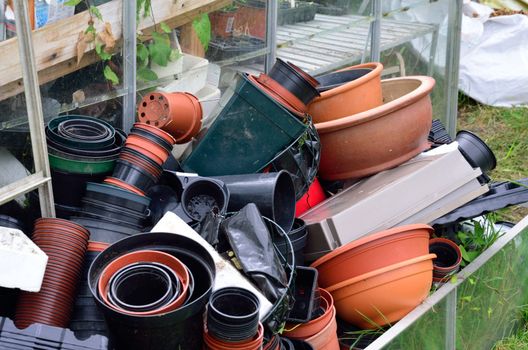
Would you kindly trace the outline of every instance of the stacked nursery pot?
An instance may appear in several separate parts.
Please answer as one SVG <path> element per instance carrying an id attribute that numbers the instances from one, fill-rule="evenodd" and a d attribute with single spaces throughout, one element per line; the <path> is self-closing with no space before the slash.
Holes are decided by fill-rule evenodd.
<path id="1" fill-rule="evenodd" d="M 429 95 L 435 84 L 434 79 L 426 76 L 411 76 L 380 81 L 381 63 L 371 63 L 353 67 L 326 76 L 318 77 L 325 85 L 320 97 L 315 99 L 308 107 L 308 113 L 312 115 L 315 125 L 320 137 L 322 150 L 319 175 L 324 179 L 333 181 L 362 178 L 399 165 L 430 147 L 427 137 L 432 123 L 432 107 Z"/>
<path id="2" fill-rule="evenodd" d="M 330 292 L 333 296 L 338 316 L 345 321 L 364 329 L 378 328 L 399 320 L 423 301 L 427 296 L 431 286 L 434 254 L 429 254 L 429 238 L 433 231 L 432 227 L 421 224 L 415 224 L 398 227 L 370 235 L 349 243 L 320 258 L 311 265 L 319 271 L 319 284 Z"/>
<path id="3" fill-rule="evenodd" d="M 434 238 L 429 241 L 429 251 L 437 256 L 433 261 L 433 282 L 447 282 L 453 274 L 454 275 L 459 270 L 462 259 L 462 254 L 460 249 L 456 243 L 449 239 L 440 237 L 441 238 Z"/>
<path id="4" fill-rule="evenodd" d="M 122 131 L 115 129 L 109 124 L 99 119 L 77 115 L 68 115 L 54 118 L 48 124 L 45 130 L 54 191 L 54 198 L 57 205 L 57 214 L 65 218 L 74 214 L 81 205 L 80 201 L 84 193 L 86 181 L 99 181 L 112 172 L 115 162 L 124 143 L 126 136 Z"/>
<path id="5" fill-rule="evenodd" d="M 163 172 L 162 165 L 168 158 L 175 140 L 171 135 L 156 127 L 142 123 L 135 123 L 120 152 L 113 173 L 105 178 L 102 184 L 92 183 L 87 183 L 85 195 L 81 201 L 82 207 L 77 216 L 71 219 L 88 227 L 92 234 L 92 239 L 98 241 L 112 243 L 122 238 L 143 230 L 148 220 L 150 199 L 145 194 L 150 188 L 158 182 Z"/>
<path id="6" fill-rule="evenodd" d="M 66 328 L 69 324 L 75 298 L 78 283 L 80 279 L 82 268 L 90 234 L 87 229 L 73 222 L 67 220 L 50 218 L 41 218 L 35 222 L 32 240 L 48 255 L 48 261 L 41 289 L 38 293 L 22 292 L 18 299 L 15 311 L 15 323 L 18 328 L 25 328 L 34 323 L 40 323 L 52 326 Z"/>
<path id="7" fill-rule="evenodd" d="M 314 349 L 323 350 L 339 350 L 339 344 L 337 336 L 337 332 L 336 311 L 332 295 L 322 288 L 320 288 L 320 306 L 313 314 L 313 318 L 308 322 L 300 324 L 295 324 L 287 323 L 283 335 L 292 339 L 303 340 L 310 344 Z"/>
<path id="8" fill-rule="evenodd" d="M 88 272 L 88 285 L 95 302 L 103 313 L 108 325 L 110 340 L 117 349 L 201 349 L 203 342 L 203 314 L 212 289 L 215 277 L 215 264 L 212 257 L 202 245 L 194 240 L 179 234 L 154 232 L 132 235 L 111 245 L 95 258 Z"/>
<path id="9" fill-rule="evenodd" d="M 259 315 L 260 303 L 257 296 L 245 289 L 236 287 L 227 287 L 215 291 L 211 296 L 208 306 L 206 327 L 204 329 L 204 337 L 205 349 L 214 350 L 226 350 L 230 349 L 249 350 L 257 350 L 262 348 L 264 330 L 263 326 L 259 321 Z"/>

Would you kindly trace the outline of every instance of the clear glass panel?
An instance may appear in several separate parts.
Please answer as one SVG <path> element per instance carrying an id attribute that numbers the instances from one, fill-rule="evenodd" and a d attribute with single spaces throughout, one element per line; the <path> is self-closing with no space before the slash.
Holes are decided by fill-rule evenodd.
<path id="1" fill-rule="evenodd" d="M 481 268 L 458 287 L 457 318 L 457 350 L 472 349 L 491 349 L 498 340 L 511 334 L 519 323 L 528 301 L 528 269 L 526 269 L 526 263 L 528 256 L 528 228 L 521 233 L 481 267 Z"/>
<path id="2" fill-rule="evenodd" d="M 438 118 L 444 121 L 448 109 L 446 97 L 446 80 L 448 69 L 446 65 L 447 38 L 448 26 L 448 9 L 450 0 L 431 1 L 403 0 L 383 1 L 383 14 L 381 28 L 381 60 L 385 67 L 385 72 L 392 76 L 415 75 L 426 75 L 433 76 L 437 82 L 432 94 L 434 118 Z"/>
<path id="3" fill-rule="evenodd" d="M 401 350 L 421 350 L 425 349 L 430 350 L 441 350 L 445 349 L 446 313 L 447 302 L 445 298 L 409 327 L 385 347 L 382 349 Z"/>

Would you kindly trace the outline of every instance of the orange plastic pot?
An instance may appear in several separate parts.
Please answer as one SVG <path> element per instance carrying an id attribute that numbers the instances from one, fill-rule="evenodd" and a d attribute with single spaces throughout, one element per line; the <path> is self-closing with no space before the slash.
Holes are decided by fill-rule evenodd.
<path id="1" fill-rule="evenodd" d="M 330 323 L 332 319 L 335 319 L 335 315 L 334 302 L 331 294 L 324 289 L 320 288 L 319 290 L 321 295 L 321 306 L 325 311 L 323 315 L 306 323 L 300 324 L 295 324 L 287 323 L 284 329 L 284 336 L 294 339 L 306 339 L 315 335 L 320 332 Z"/>
<path id="2" fill-rule="evenodd" d="M 177 309 L 186 300 L 190 281 L 189 272 L 183 263 L 178 259 L 172 255 L 160 251 L 146 250 L 141 250 L 125 254 L 111 261 L 103 270 L 99 278 L 97 285 L 99 295 L 108 307 L 120 312 L 130 315 L 138 316 L 157 315 L 166 313 Z M 162 264 L 174 271 L 180 280 L 182 287 L 180 295 L 172 302 L 165 306 L 155 310 L 140 312 L 131 311 L 123 309 L 111 303 L 108 298 L 109 283 L 112 276 L 118 272 L 121 268 L 139 262 L 154 262 Z"/>
<path id="3" fill-rule="evenodd" d="M 320 96 L 314 99 L 308 106 L 308 113 L 312 116 L 314 123 L 319 123 L 333 120 L 345 117 L 371 109 L 380 106 L 383 102 L 381 83 L 381 73 L 384 66 L 380 63 L 374 62 L 349 67 L 339 71 L 362 68 L 372 69 L 372 71 L 365 75 L 335 88 L 322 92 Z"/>
<path id="4" fill-rule="evenodd" d="M 333 295 L 337 314 L 342 319 L 363 329 L 374 329 L 398 321 L 422 302 L 427 296 L 432 284 L 432 271 L 433 267 L 432 260 L 436 257 L 434 253 L 421 256 L 381 268 L 344 281 L 328 288 L 329 292 Z"/>
<path id="5" fill-rule="evenodd" d="M 276 81 L 265 74 L 260 74 L 255 80 L 270 94 L 279 102 L 284 105 L 288 108 L 291 108 L 300 113 L 306 113 L 307 107 L 303 102 L 292 93 Z"/>
<path id="6" fill-rule="evenodd" d="M 110 244 L 105 242 L 89 241 L 87 251 L 92 252 L 101 252 L 107 248 Z"/>
<path id="7" fill-rule="evenodd" d="M 164 163 L 168 157 L 169 153 L 166 149 L 159 145 L 147 139 L 137 135 L 131 134 L 126 138 L 125 145 L 130 148 L 134 149 L 155 161 L 156 163 L 160 165 Z"/>
<path id="8" fill-rule="evenodd" d="M 253 338 L 246 341 L 238 342 L 226 342 L 215 338 L 210 335 L 207 331 L 207 329 L 204 330 L 204 349 L 213 350 L 258 350 L 262 348 L 264 332 L 263 324 L 259 323 L 258 332 Z"/>
<path id="9" fill-rule="evenodd" d="M 162 129 L 170 134 L 174 137 L 173 143 L 181 144 L 188 142 L 200 131 L 203 111 L 199 100 L 194 95 L 184 92 L 167 93 L 161 92 L 153 92 L 146 95 L 139 104 L 138 109 L 138 119 L 143 123 L 150 126 L 154 126 Z"/>
<path id="10" fill-rule="evenodd" d="M 398 227 L 372 234 L 351 242 L 316 260 L 311 266 L 319 270 L 318 282 L 321 287 L 326 288 L 349 279 L 386 266 L 424 255 L 429 253 L 429 237 L 434 231 L 430 226 L 422 224 L 413 224 Z"/>
<path id="11" fill-rule="evenodd" d="M 333 306 L 332 310 L 333 310 L 332 314 L 334 315 L 330 321 L 321 331 L 305 340 L 307 342 L 315 349 L 320 350 L 340 350 L 339 341 L 337 335 L 337 323 L 335 317 L 335 309 Z"/>
<path id="12" fill-rule="evenodd" d="M 145 130 L 162 138 L 171 145 L 174 145 L 176 141 L 173 136 L 168 133 L 160 128 L 155 126 L 144 123 L 134 123 L 134 127 Z"/>
<path id="13" fill-rule="evenodd" d="M 293 114 L 299 117 L 304 117 L 304 113 L 299 110 L 299 106 L 294 106 L 285 98 L 271 88 L 264 85 L 260 82 L 258 80 L 255 76 L 251 75 L 247 75 L 248 79 L 255 84 L 269 96 Z M 278 90 L 283 89 L 285 96 L 288 92 L 293 98 L 297 98 L 295 96 L 281 86 Z M 270 81 L 273 79 L 269 78 L 268 80 Z M 299 99 L 299 103 L 303 104 L 302 103 Z M 275 82 L 278 86 L 280 84 Z"/>
<path id="14" fill-rule="evenodd" d="M 384 104 L 366 111 L 338 119 L 315 124 L 321 143 L 321 151 L 320 174 L 321 178 L 329 180 L 339 180 L 361 178 L 397 166 L 430 147 L 427 139 L 432 123 L 432 107 L 429 95 L 435 84 L 434 79 L 426 76 L 415 76 L 390 79 L 382 81 L 382 85 Z"/>
<path id="15" fill-rule="evenodd" d="M 145 196 L 145 193 L 137 188 L 122 181 L 116 178 L 110 177 L 106 177 L 103 182 L 106 184 L 112 185 L 129 191 L 141 196 Z"/>

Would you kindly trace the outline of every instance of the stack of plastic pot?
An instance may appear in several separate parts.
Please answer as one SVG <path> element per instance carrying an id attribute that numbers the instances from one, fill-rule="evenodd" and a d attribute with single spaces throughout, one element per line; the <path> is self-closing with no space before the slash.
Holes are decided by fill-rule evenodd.
<path id="1" fill-rule="evenodd" d="M 99 119 L 85 116 L 73 115 L 55 117 L 46 127 L 46 134 L 53 185 L 55 202 L 57 203 L 57 212 L 59 216 L 67 218 L 76 213 L 81 204 L 80 200 L 84 193 L 86 181 L 100 181 L 113 170 L 116 160 L 126 137 L 122 131 L 115 129 L 109 124 Z"/>
<path id="2" fill-rule="evenodd" d="M 37 293 L 22 292 L 18 299 L 15 312 L 15 323 L 17 327 L 24 328 L 34 323 L 39 323 L 59 327 L 66 328 L 69 323 L 77 288 L 88 243 L 89 233 L 85 228 L 73 222 L 61 219 L 41 218 L 36 221 L 32 239 L 48 256 L 48 261 L 41 290 Z"/>
<path id="3" fill-rule="evenodd" d="M 296 67 L 278 60 L 269 76 L 263 75 L 259 77 L 243 74 L 239 74 L 235 83 L 223 96 L 218 107 L 212 114 L 213 123 L 190 154 L 183 159 L 182 166 L 185 171 L 195 172 L 202 176 L 216 176 L 254 173 L 261 171 L 278 155 L 305 133 L 309 123 L 309 118 L 305 113 L 309 102 L 320 93 L 316 90 L 317 81 Z"/>
<path id="4" fill-rule="evenodd" d="M 319 292 L 321 296 L 319 309 L 315 310 L 314 317 L 306 323 L 298 324 L 287 323 L 283 335 L 289 338 L 303 340 L 311 344 L 314 349 L 323 350 L 339 350 L 339 344 L 337 334 L 336 310 L 334 306 L 332 295 L 320 287 Z"/>
<path id="5" fill-rule="evenodd" d="M 153 185 L 157 184 L 163 172 L 162 165 L 168 158 L 175 140 L 171 135 L 156 127 L 142 123 L 135 123 L 122 148 L 112 174 L 104 179 L 103 184 L 88 183 L 85 196 L 81 201 L 82 209 L 73 220 L 82 224 L 89 228 L 92 234 L 92 239 L 98 241 L 112 243 L 122 238 L 143 230 L 149 215 L 148 207 L 151 201 L 145 194 Z"/>
<path id="6" fill-rule="evenodd" d="M 203 314 L 213 286 L 215 275 L 215 265 L 212 257 L 204 247 L 192 239 L 173 233 L 155 233 L 134 234 L 111 245 L 95 258 L 88 273 L 88 285 L 96 303 L 102 311 L 107 322 L 112 344 L 119 349 L 201 349 L 203 342 Z"/>
<path id="7" fill-rule="evenodd" d="M 208 304 L 207 319 L 207 323 L 204 332 L 205 349 L 212 350 L 227 350 L 231 349 L 250 350 L 256 350 L 261 349 L 263 341 L 264 330 L 263 325 L 259 323 L 259 312 L 260 304 L 258 298 L 252 293 L 247 290 L 236 287 L 228 287 L 217 290 L 213 293 Z"/>
<path id="8" fill-rule="evenodd" d="M 93 261 L 102 251 L 108 247 L 108 243 L 89 241 L 82 271 L 71 320 L 68 328 L 74 332 L 76 337 L 80 339 L 86 339 L 93 335 L 100 334 L 107 335 L 108 332 L 104 316 L 98 308 L 90 292 L 87 279 L 88 271 L 90 266 Z"/>
<path id="9" fill-rule="evenodd" d="M 416 224 L 398 227 L 370 235 L 349 243 L 318 259 L 311 265 L 319 271 L 318 284 L 332 294 L 338 316 L 345 321 L 363 329 L 379 328 L 399 320 L 423 301 L 427 296 L 431 287 L 434 254 L 429 254 L 429 238 L 433 231 L 432 227 L 422 224 Z"/>

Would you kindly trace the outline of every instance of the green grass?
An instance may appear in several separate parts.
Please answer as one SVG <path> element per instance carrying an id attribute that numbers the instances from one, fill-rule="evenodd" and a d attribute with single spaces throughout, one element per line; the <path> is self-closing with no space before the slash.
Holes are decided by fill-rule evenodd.
<path id="1" fill-rule="evenodd" d="M 528 177 L 528 108 L 524 107 L 514 108 L 499 108 L 481 105 L 467 97 L 462 95 L 459 99 L 458 129 L 464 129 L 472 131 L 479 135 L 490 147 L 495 153 L 497 160 L 497 167 L 490 175 L 494 181 L 513 180 Z M 516 222 L 528 215 L 528 208 L 517 206 L 499 212 L 501 219 Z"/>

